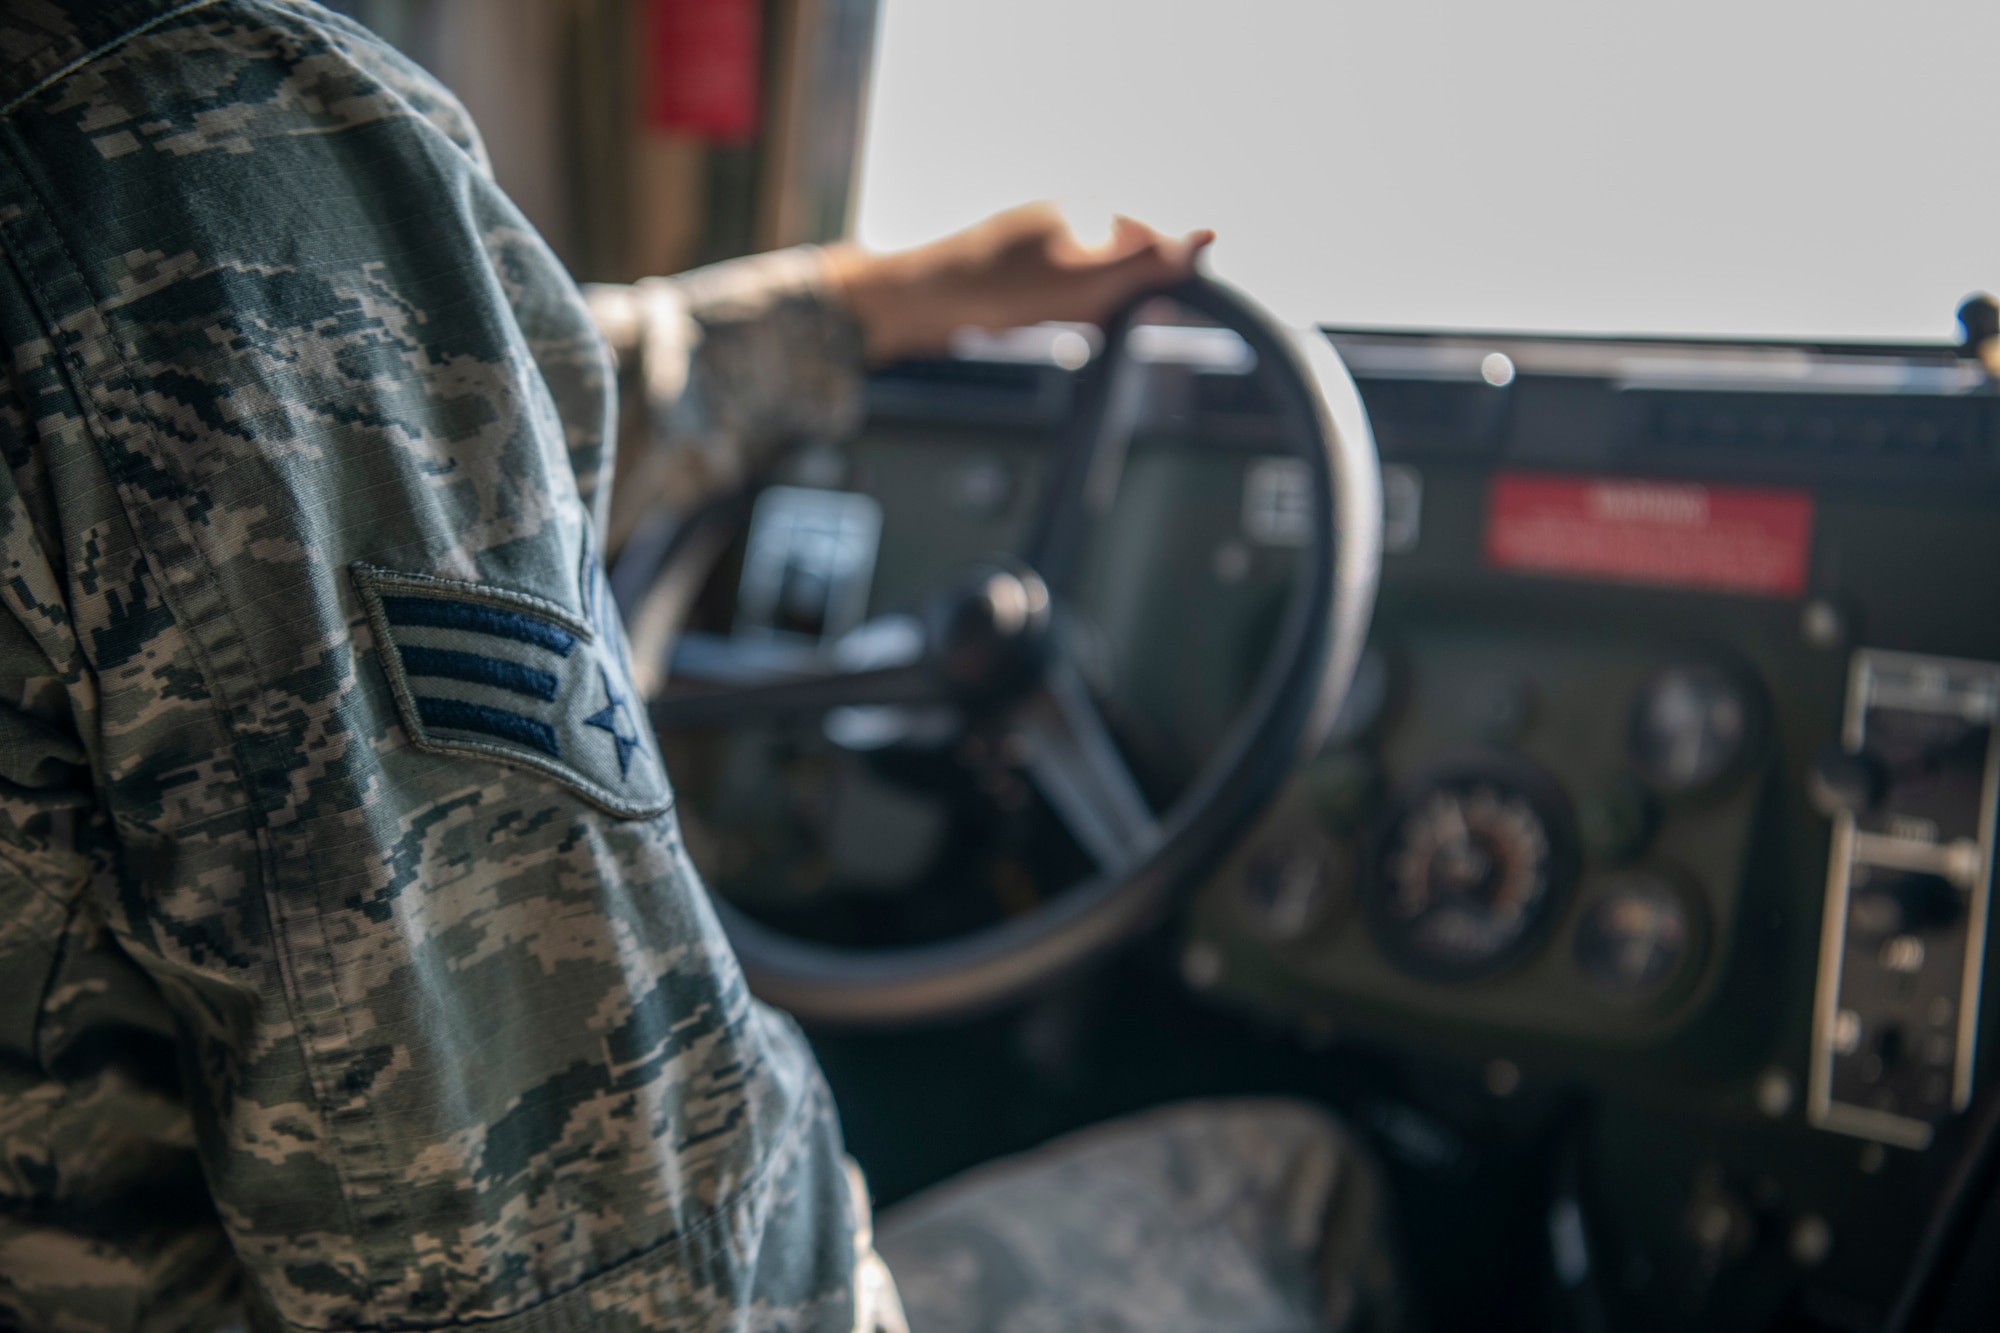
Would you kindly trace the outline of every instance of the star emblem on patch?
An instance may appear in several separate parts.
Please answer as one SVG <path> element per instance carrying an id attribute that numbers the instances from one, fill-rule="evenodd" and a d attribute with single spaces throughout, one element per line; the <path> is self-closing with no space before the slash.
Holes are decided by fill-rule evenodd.
<path id="1" fill-rule="evenodd" d="M 641 744 L 635 729 L 631 725 L 625 711 L 625 701 L 615 688 L 609 671 L 600 666 L 600 675 L 606 700 L 605 705 L 585 719 L 585 725 L 609 732 L 616 748 L 621 778 L 629 776 L 630 755 Z"/>

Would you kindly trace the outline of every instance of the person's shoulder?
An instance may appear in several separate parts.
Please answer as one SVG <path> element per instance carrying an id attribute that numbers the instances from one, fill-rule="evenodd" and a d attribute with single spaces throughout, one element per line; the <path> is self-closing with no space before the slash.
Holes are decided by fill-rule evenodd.
<path id="1" fill-rule="evenodd" d="M 185 0 L 179 2 L 105 4 L 79 0 L 5 0 L 0 5 L 0 107 L 10 109 L 90 58 L 93 53 L 174 11 L 189 7 Z"/>
<path id="2" fill-rule="evenodd" d="M 414 116 L 428 122 L 485 167 L 483 147 L 461 105 L 431 76 L 368 29 L 309 0 L 0 0 L 0 119 L 39 112 L 69 121 L 84 131 L 96 153 L 108 159 L 146 144 L 180 155 L 211 148 L 240 154 L 254 136 L 259 122 L 309 116 L 316 120 Z M 271 124 L 277 133 L 301 129 Z"/>

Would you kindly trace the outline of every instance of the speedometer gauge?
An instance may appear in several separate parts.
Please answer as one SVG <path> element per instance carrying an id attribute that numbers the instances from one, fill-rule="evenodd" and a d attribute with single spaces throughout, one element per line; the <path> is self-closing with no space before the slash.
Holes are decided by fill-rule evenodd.
<path id="1" fill-rule="evenodd" d="M 1402 969 L 1432 981 L 1470 981 L 1502 971 L 1532 952 L 1576 875 L 1576 853 L 1569 812 L 1556 785 L 1522 762 L 1497 758 L 1437 774 L 1404 797 L 1385 823 L 1374 859 L 1368 917 L 1380 947 Z"/>

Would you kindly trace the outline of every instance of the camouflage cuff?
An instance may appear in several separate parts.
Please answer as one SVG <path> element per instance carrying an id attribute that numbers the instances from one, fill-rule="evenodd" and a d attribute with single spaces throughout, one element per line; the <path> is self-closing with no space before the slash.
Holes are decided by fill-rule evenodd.
<path id="1" fill-rule="evenodd" d="M 844 1162 L 854 1220 L 855 1261 L 853 1281 L 854 1299 L 853 1333 L 911 1333 L 894 1278 L 873 1244 L 872 1206 L 864 1174 L 852 1157 L 845 1157 Z"/>
<path id="2" fill-rule="evenodd" d="M 843 436 L 858 426 L 862 407 L 863 334 L 854 314 L 832 293 L 819 247 L 798 247 L 719 264 L 671 278 L 651 278 L 629 286 L 590 285 L 584 292 L 594 318 L 621 360 L 621 376 L 643 401 L 642 438 L 626 454 L 614 499 L 613 546 L 645 507 L 662 502 L 682 510 L 755 474 L 779 448 L 799 440 Z"/>

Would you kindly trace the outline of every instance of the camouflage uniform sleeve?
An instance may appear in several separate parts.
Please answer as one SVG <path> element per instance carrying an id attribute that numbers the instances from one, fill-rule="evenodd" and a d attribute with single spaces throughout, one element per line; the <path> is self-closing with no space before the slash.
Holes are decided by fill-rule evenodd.
<path id="1" fill-rule="evenodd" d="M 775 447 L 803 439 L 839 437 L 860 424 L 863 339 L 857 321 L 829 289 L 821 251 L 808 245 L 723 263 L 670 278 L 651 278 L 629 286 L 593 283 L 584 290 L 591 313 L 617 357 L 627 405 L 608 544 L 615 551 L 652 504 L 682 509 L 738 484 L 767 461 Z"/>
<path id="2" fill-rule="evenodd" d="M 37 0 L 0 9 L 0 355 L 14 403 L 0 422 L 0 1080 L 0 1325 L 80 1333 L 201 1327 L 239 1298 L 257 1330 L 484 1328 L 496 1333 L 745 1329 L 847 1333 L 868 1294 L 866 1228 L 825 1086 L 798 1028 L 750 997 L 682 842 L 656 746 L 639 715 L 599 559 L 613 412 L 609 360 L 573 283 L 491 180 L 471 127 L 445 92 L 373 38 L 305 0 Z M 755 420 L 718 337 L 691 368 L 707 420 Z"/>
<path id="3" fill-rule="evenodd" d="M 201 1311 L 220 1311 L 232 1296 L 237 1268 L 203 1188 L 188 1111 L 179 1090 L 173 1025 L 161 1011 L 157 990 L 114 942 L 87 890 L 106 850 L 84 734 L 98 715 L 83 652 L 71 629 L 62 586 L 46 557 L 43 530 L 15 479 L 37 461 L 20 388 L 10 376 L 0 397 L 0 542 L 0 841 L 0 1232 L 0 1326 L 17 1329 L 143 1326 L 135 1295 L 158 1293 L 157 1307 L 180 1316 L 171 1326 L 201 1327 Z"/>

